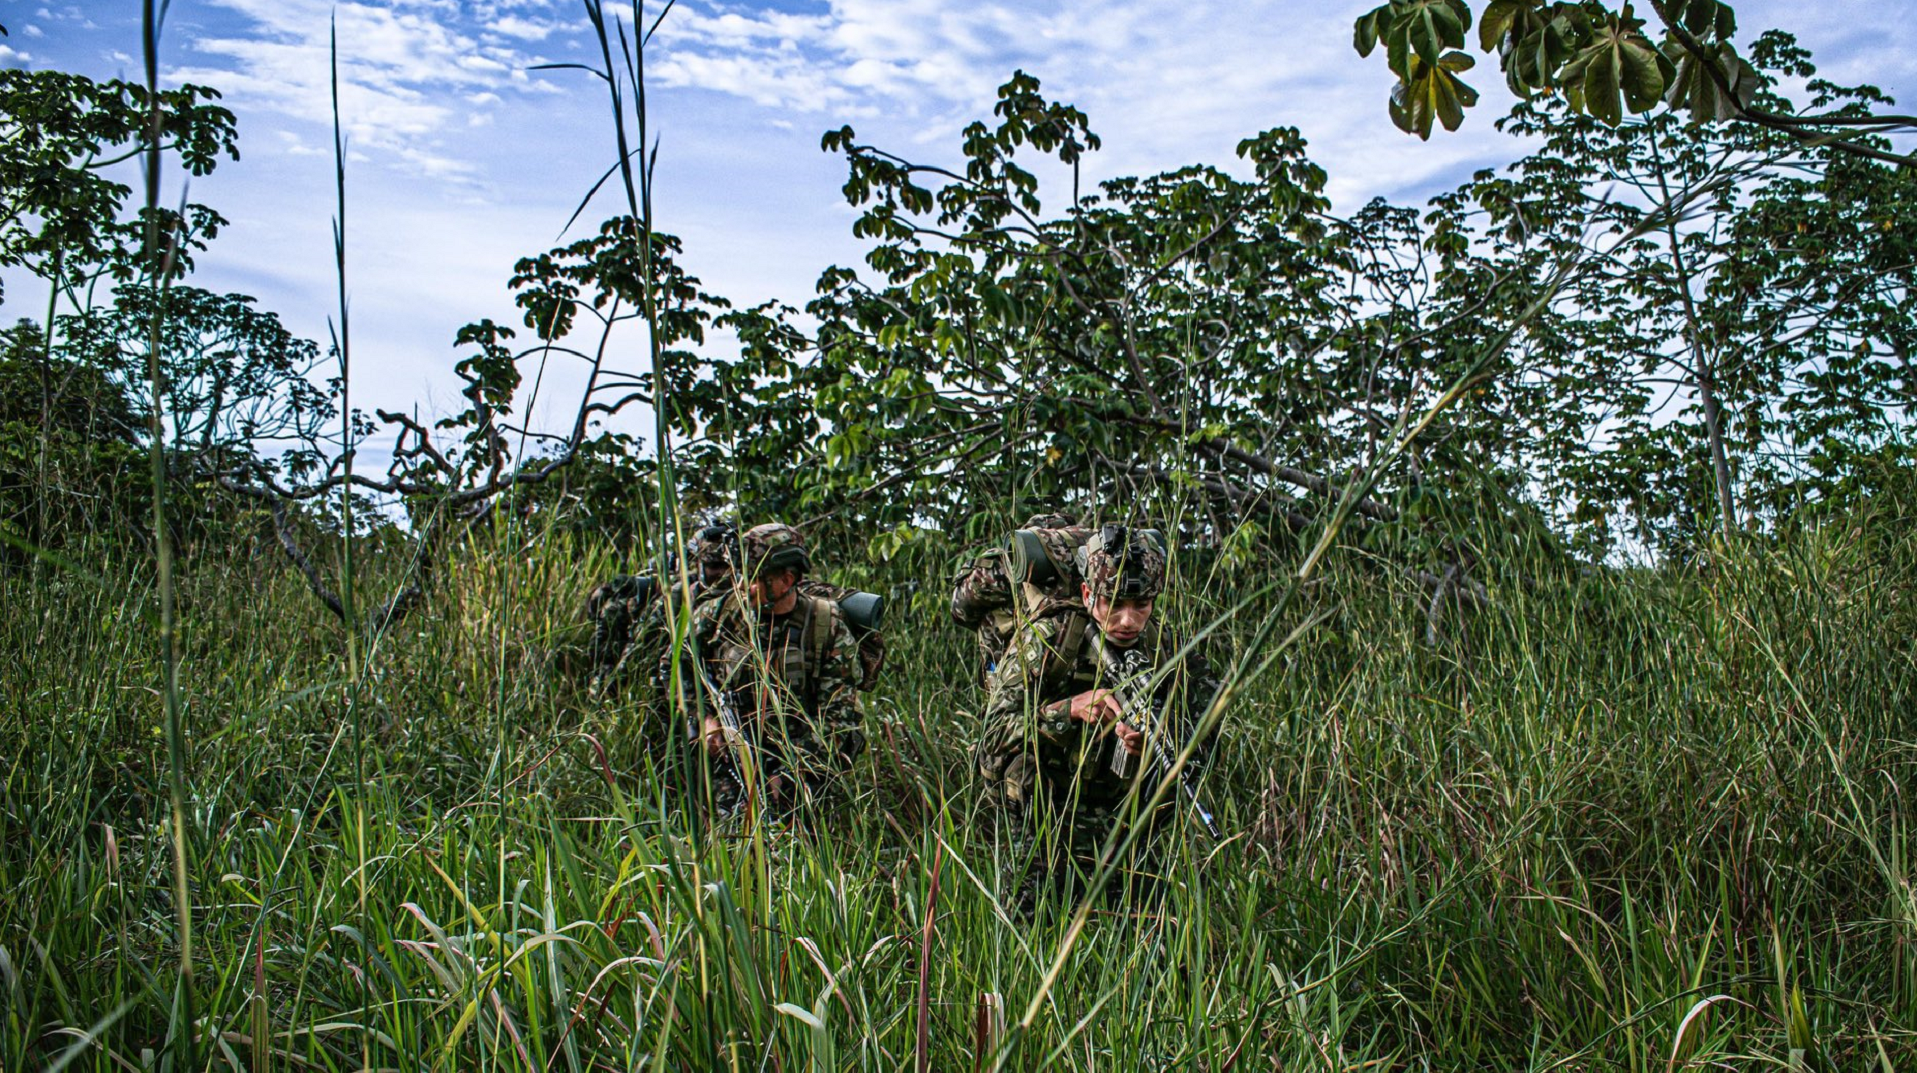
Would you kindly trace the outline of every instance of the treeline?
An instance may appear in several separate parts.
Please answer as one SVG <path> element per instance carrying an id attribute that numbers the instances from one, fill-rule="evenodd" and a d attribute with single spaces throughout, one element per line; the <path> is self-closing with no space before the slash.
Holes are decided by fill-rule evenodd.
<path id="1" fill-rule="evenodd" d="M 341 416 L 336 353 L 294 336 L 250 298 L 192 288 L 190 268 L 224 222 L 210 207 L 139 211 L 109 170 L 145 139 L 146 90 L 53 71 L 0 71 L 0 180 L 7 192 L 0 263 L 25 269 L 51 288 L 48 309 L 5 333 L 0 401 L 0 517 L 17 540 L 39 548 L 142 531 L 150 485 L 138 464 L 158 428 L 190 522 L 267 533 L 325 590 L 305 545 L 337 539 L 334 502 L 342 491 L 388 507 L 359 513 L 422 564 L 422 583 L 445 535 L 498 509 L 534 511 L 649 553 L 662 445 L 681 504 L 809 523 L 834 558 L 888 557 L 979 539 L 1027 506 L 1121 501 L 1229 557 L 1253 554 L 1314 523 L 1413 415 L 1450 390 L 1459 395 L 1356 511 L 1357 536 L 1431 578 L 1495 557 L 1510 540 L 1589 561 L 1617 553 L 1685 556 L 1708 540 L 1787 527 L 1830 505 L 1870 497 L 1909 460 L 1917 187 L 1908 168 L 1756 123 L 1695 123 L 1669 110 L 1624 123 L 1537 95 L 1499 122 L 1535 149 L 1416 208 L 1377 201 L 1340 214 L 1296 130 L 1278 127 L 1242 141 L 1235 170 L 1203 164 L 1080 190 L 1076 168 L 1100 143 L 1089 118 L 1017 73 L 949 162 L 912 161 L 838 129 L 822 145 L 844 156 L 866 264 L 825 269 L 810 303 L 739 308 L 702 288 L 680 243 L 629 212 L 585 238 L 519 261 L 510 278 L 519 325 L 482 318 L 454 333 L 466 408 L 429 423 L 388 411 Z M 1749 105 L 1776 114 L 1868 115 L 1883 93 L 1819 79 L 1804 48 L 1775 31 L 1751 46 Z M 236 120 L 209 88 L 189 86 L 160 95 L 166 149 L 195 175 L 238 153 Z M 570 428 L 526 429 L 515 423 L 525 364 L 558 356 L 589 367 Z M 343 465 L 376 441 L 391 448 L 387 472 Z M 153 424 L 147 357 L 159 349 L 162 420 Z M 652 436 L 630 431 L 634 403 L 658 408 Z M 1062 209 L 1039 176 L 1070 180 Z M 609 354 L 651 354 L 623 368 Z"/>

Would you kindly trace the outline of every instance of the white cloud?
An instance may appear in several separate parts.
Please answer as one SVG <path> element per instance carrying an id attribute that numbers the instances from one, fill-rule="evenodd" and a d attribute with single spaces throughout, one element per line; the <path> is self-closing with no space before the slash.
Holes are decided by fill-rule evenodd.
<path id="1" fill-rule="evenodd" d="M 1190 0 L 831 0 L 811 14 L 764 10 L 733 0 L 682 0 L 660 29 L 648 72 L 660 85 L 735 96 L 772 110 L 779 121 L 822 126 L 849 120 L 878 141 L 950 160 L 962 124 L 990 114 L 995 88 L 1017 68 L 1039 76 L 1048 97 L 1081 105 L 1108 147 L 1086 161 L 1087 178 L 1160 170 L 1198 161 L 1234 166 L 1236 142 L 1272 126 L 1299 125 L 1332 175 L 1332 192 L 1344 209 L 1378 193 L 1402 193 L 1468 167 L 1512 156 L 1518 147 L 1489 126 L 1503 106 L 1496 74 L 1478 79 L 1485 98 L 1466 131 L 1424 144 L 1398 134 L 1384 117 L 1389 73 L 1352 53 L 1350 21 L 1374 0 L 1343 0 L 1299 17 L 1288 3 Z"/>
<path id="2" fill-rule="evenodd" d="M 488 25 L 461 18 L 463 8 L 443 0 L 361 0 L 334 5 L 326 0 L 212 0 L 242 18 L 242 29 L 202 35 L 189 46 L 203 62 L 170 71 L 169 78 L 220 86 L 235 107 L 266 109 L 316 124 L 331 125 L 331 35 L 337 38 L 341 118 L 350 145 L 421 175 L 478 181 L 484 165 L 447 151 L 444 136 L 486 121 L 470 109 L 501 103 L 501 93 L 539 92 L 546 88 L 526 78 L 523 69 L 538 60 L 483 33 Z M 519 11 L 541 11 L 548 5 L 537 1 L 485 5 L 490 24 L 532 25 Z"/>
<path id="3" fill-rule="evenodd" d="M 40 38 L 44 36 L 44 31 L 36 24 L 27 24 L 23 30 L 24 37 L 33 38 Z"/>
<path id="4" fill-rule="evenodd" d="M 525 18 L 518 15 L 508 14 L 487 23 L 485 28 L 492 33 L 528 41 L 542 41 L 564 27 L 560 24 L 543 20 Z"/>
<path id="5" fill-rule="evenodd" d="M 13 67 L 25 66 L 32 61 L 31 54 L 14 49 L 4 44 L 0 44 L 0 66 Z"/>

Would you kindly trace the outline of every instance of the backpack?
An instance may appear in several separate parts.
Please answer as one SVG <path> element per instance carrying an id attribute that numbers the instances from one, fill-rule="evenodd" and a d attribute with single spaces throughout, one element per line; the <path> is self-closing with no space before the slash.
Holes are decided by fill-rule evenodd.
<path id="1" fill-rule="evenodd" d="M 960 626 L 978 632 L 981 680 L 987 680 L 1022 622 L 1082 609 L 1076 554 L 1094 532 L 1089 527 L 1072 527 L 1015 529 L 1005 544 L 986 549 L 961 562 L 955 576 L 950 615 Z"/>
<path id="2" fill-rule="evenodd" d="M 617 670 L 642 632 L 641 623 L 663 589 L 654 575 L 619 575 L 593 588 L 587 597 L 585 614 L 594 627 L 588 654 L 593 680 L 606 680 Z M 858 689 L 868 691 L 875 685 L 884 662 L 885 644 L 881 630 L 886 603 L 885 597 L 806 578 L 799 585 L 800 594 L 829 602 L 848 626 L 857 644 L 862 676 Z M 816 667 L 831 637 L 828 617 L 813 615 L 805 643 L 806 658 Z M 703 597 L 701 587 L 695 582 L 695 602 Z"/>
<path id="3" fill-rule="evenodd" d="M 1014 529 L 1003 546 L 983 551 L 960 566 L 954 584 L 951 615 L 958 624 L 978 631 L 982 676 L 987 680 L 1021 623 L 1076 612 L 1078 618 L 1068 623 L 1062 641 L 1065 653 L 1074 660 L 1083 638 L 1083 603 L 1078 555 L 1096 530 L 1085 526 Z M 1156 529 L 1135 531 L 1162 546 L 1164 537 Z"/>
<path id="4" fill-rule="evenodd" d="M 876 685 L 884 664 L 886 648 L 882 627 L 886 601 L 884 596 L 835 585 L 808 577 L 800 582 L 798 588 L 802 595 L 827 602 L 836 608 L 838 615 L 846 622 L 855 641 L 862 674 L 858 687 L 859 691 L 869 691 Z M 822 660 L 830 632 L 829 623 L 823 616 L 814 615 L 805 643 L 808 660 Z"/>

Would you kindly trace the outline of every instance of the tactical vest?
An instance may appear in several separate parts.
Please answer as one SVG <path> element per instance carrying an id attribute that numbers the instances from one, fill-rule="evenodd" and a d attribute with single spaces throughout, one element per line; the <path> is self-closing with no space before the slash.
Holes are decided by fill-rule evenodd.
<path id="1" fill-rule="evenodd" d="M 762 682 L 761 669 L 767 670 L 783 692 L 809 715 L 816 714 L 820 698 L 820 674 L 833 633 L 834 619 L 840 614 L 836 605 L 828 599 L 801 595 L 792 613 L 782 616 L 769 628 L 774 636 L 766 636 L 763 629 L 756 638 L 742 632 L 727 635 L 707 657 L 718 682 L 726 689 L 754 687 L 754 693 Z M 761 650 L 751 646 L 755 638 L 764 646 Z"/>

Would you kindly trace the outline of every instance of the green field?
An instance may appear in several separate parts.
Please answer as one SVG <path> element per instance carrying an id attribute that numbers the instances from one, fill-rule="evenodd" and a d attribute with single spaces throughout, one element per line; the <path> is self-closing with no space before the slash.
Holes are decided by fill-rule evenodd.
<path id="1" fill-rule="evenodd" d="M 267 543 L 191 547 L 179 573 L 193 999 L 182 992 L 151 561 L 13 562 L 0 581 L 0 1069 L 174 1069 L 190 1009 L 197 1064 L 210 1069 L 1430 1069 L 1894 1068 L 1917 1061 L 1917 909 L 1909 837 L 1917 548 L 1906 514 L 1882 513 L 1652 571 L 1506 570 L 1490 579 L 1491 604 L 1429 625 L 1422 591 L 1345 551 L 1276 632 L 1324 616 L 1226 711 L 1211 793 L 1228 841 L 1169 831 L 1165 882 L 1092 902 L 1077 931 L 1068 907 L 1047 904 L 1029 924 L 1000 911 L 1007 841 L 983 815 L 965 764 L 977 704 L 970 638 L 944 621 L 940 576 L 893 607 L 891 672 L 866 705 L 872 745 L 841 808 L 788 828 L 693 835 L 648 765 L 640 707 L 590 700 L 575 669 L 585 588 L 615 567 L 607 550 L 501 527 L 475 531 L 423 611 L 368 645 L 349 674 L 341 632 Z M 1182 620 L 1208 622 L 1265 577 L 1188 566 L 1168 605 Z M 1268 600 L 1222 625 L 1240 644 L 1260 626 Z M 395 567 L 365 551 L 368 576 Z"/>

